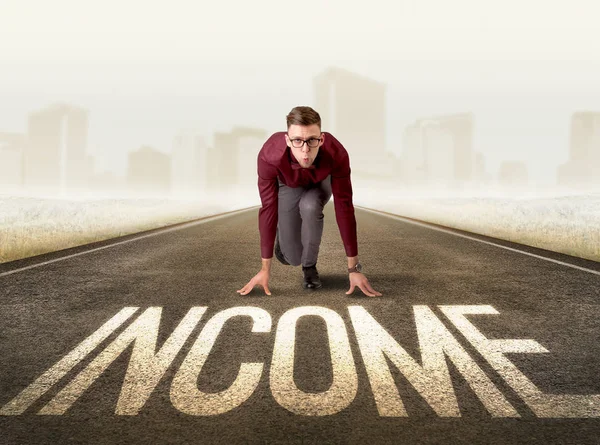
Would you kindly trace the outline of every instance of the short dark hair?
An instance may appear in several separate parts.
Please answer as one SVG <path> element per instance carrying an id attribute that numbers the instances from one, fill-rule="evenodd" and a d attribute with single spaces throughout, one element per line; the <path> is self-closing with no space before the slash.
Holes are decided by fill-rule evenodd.
<path id="1" fill-rule="evenodd" d="M 315 124 L 319 125 L 319 129 L 321 129 L 321 119 L 319 113 L 312 108 L 307 106 L 295 106 L 289 113 L 286 117 L 287 123 L 287 128 L 289 129 L 291 125 L 298 125 L 307 126 Z"/>

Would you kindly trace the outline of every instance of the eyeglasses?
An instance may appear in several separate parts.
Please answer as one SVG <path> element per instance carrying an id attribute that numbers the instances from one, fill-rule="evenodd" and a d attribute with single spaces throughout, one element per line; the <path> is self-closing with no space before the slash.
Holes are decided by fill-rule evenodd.
<path id="1" fill-rule="evenodd" d="M 304 140 L 299 138 L 291 139 L 290 137 L 292 145 L 296 148 L 302 148 L 305 142 L 310 148 L 316 148 L 319 144 L 321 140 L 321 137 L 318 138 L 311 138 L 307 140 Z M 289 133 L 288 136 L 289 138 Z"/>

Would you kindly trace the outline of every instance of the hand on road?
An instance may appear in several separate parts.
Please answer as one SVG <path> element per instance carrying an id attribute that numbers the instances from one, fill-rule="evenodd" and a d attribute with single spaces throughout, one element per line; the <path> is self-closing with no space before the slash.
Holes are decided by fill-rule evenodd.
<path id="1" fill-rule="evenodd" d="M 381 296 L 383 295 L 379 292 L 375 291 L 371 286 L 368 280 L 364 274 L 358 272 L 354 272 L 349 274 L 350 285 L 350 289 L 345 293 L 348 295 L 352 294 L 357 286 L 361 289 L 364 294 L 370 297 Z"/>
<path id="2" fill-rule="evenodd" d="M 269 272 L 265 270 L 262 270 L 256 274 L 243 288 L 236 291 L 241 295 L 245 295 L 249 293 L 257 285 L 262 286 L 264 290 L 266 295 L 272 295 L 268 287 L 269 276 Z"/>

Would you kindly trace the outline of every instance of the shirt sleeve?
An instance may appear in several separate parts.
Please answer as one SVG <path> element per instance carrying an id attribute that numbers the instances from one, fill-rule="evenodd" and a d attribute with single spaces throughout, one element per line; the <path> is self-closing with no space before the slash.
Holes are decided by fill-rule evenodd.
<path id="1" fill-rule="evenodd" d="M 262 205 L 258 215 L 259 221 L 259 226 L 261 253 L 261 257 L 265 259 L 272 259 L 278 220 L 278 190 L 277 169 L 263 159 L 259 152 L 258 161 L 258 187 Z"/>
<path id="2" fill-rule="evenodd" d="M 331 174 L 331 182 L 336 219 L 347 257 L 353 257 L 358 255 L 357 238 L 357 231 L 354 207 L 352 200 L 353 193 L 352 188 L 348 153 L 344 150 L 336 160 L 334 168 Z"/>

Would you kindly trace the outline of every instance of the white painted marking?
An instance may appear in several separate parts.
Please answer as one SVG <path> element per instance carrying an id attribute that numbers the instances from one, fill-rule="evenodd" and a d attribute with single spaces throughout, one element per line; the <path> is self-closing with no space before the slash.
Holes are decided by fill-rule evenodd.
<path id="1" fill-rule="evenodd" d="M 136 338 L 119 399 L 114 414 L 123 415 L 137 415 L 144 405 L 172 362 L 207 309 L 207 307 L 192 307 L 157 353 L 155 352 L 158 333 L 158 329 L 153 329 L 150 336 L 146 335 Z"/>
<path id="2" fill-rule="evenodd" d="M 346 408 L 355 398 L 358 388 L 358 381 L 356 369 L 344 321 L 335 311 L 324 307 L 311 306 L 290 309 L 282 315 L 278 323 L 270 373 L 270 384 L 272 395 L 279 405 L 296 414 L 311 416 L 322 416 L 334 414 Z M 315 316 L 320 318 L 326 323 L 333 376 L 331 387 L 325 391 L 316 393 L 303 391 L 298 388 L 294 380 L 295 347 L 296 337 L 296 326 L 298 319 L 303 316 Z"/>
<path id="3" fill-rule="evenodd" d="M 52 387 L 123 323 L 134 313 L 138 310 L 138 307 L 125 307 L 97 330 L 83 341 L 74 349 L 48 370 L 26 388 L 12 400 L 2 407 L 0 411 L 0 415 L 16 415 L 21 414 Z"/>
<path id="4" fill-rule="evenodd" d="M 557 394 L 545 394 L 504 355 L 508 353 L 548 353 L 546 349 L 534 340 L 528 339 L 487 339 L 464 315 L 493 314 L 499 314 L 492 306 L 486 305 L 438 306 L 457 328 L 523 400 L 538 417 L 545 418 L 600 418 L 600 394 L 585 395 Z"/>
<path id="5" fill-rule="evenodd" d="M 72 405 L 113 362 L 134 342 L 134 347 L 117 407 L 116 414 L 136 414 L 142 407 L 191 332 L 207 308 L 203 307 L 193 307 L 184 318 L 177 328 L 165 342 L 159 352 L 155 354 L 161 315 L 162 307 L 150 307 L 109 345 L 82 371 L 45 406 L 37 413 L 44 415 L 63 415 Z"/>
<path id="6" fill-rule="evenodd" d="M 125 240 L 116 242 L 103 246 L 94 248 L 87 250 L 62 257 L 8 271 L 0 273 L 0 277 L 9 275 L 26 270 L 45 265 L 90 253 L 109 248 L 150 237 L 174 231 L 185 229 L 197 225 L 213 221 L 240 213 L 255 209 L 260 206 L 255 206 L 253 207 L 234 211 L 209 217 L 204 218 L 198 221 L 194 221 L 183 224 L 177 227 L 166 228 L 152 233 L 139 236 Z"/>
<path id="7" fill-rule="evenodd" d="M 221 414 L 229 411 L 240 405 L 250 397 L 255 390 L 260 380 L 263 369 L 263 362 L 241 363 L 237 377 L 230 387 L 222 391 L 214 393 L 207 393 L 200 390 L 197 384 L 200 373 L 226 321 L 233 317 L 242 316 L 250 316 L 253 320 L 252 332 L 271 332 L 271 315 L 263 309 L 256 307 L 233 307 L 222 311 L 216 314 L 208 321 L 193 345 L 173 380 L 170 395 L 173 406 L 185 414 L 210 416 Z"/>
<path id="8" fill-rule="evenodd" d="M 408 416 L 386 359 L 386 356 L 402 374 L 408 382 L 440 417 L 460 417 L 461 415 L 451 379 L 446 357 L 452 362 L 491 415 L 495 417 L 519 417 L 517 412 L 443 324 L 427 306 L 413 306 L 415 322 L 417 329 L 422 366 L 408 354 L 408 352 L 361 306 L 349 306 L 348 309 L 380 417 L 403 417 Z"/>
<path id="9" fill-rule="evenodd" d="M 546 257 L 506 246 L 463 234 L 457 233 L 452 230 L 436 227 L 429 223 L 414 221 L 399 215 L 393 215 L 372 209 L 356 206 L 356 208 L 383 216 L 386 216 L 393 219 L 397 219 L 411 224 L 450 234 L 456 236 L 501 248 L 511 251 L 531 256 L 537 258 L 583 271 L 597 275 L 600 275 L 600 271 L 597 271 L 558 260 Z"/>

